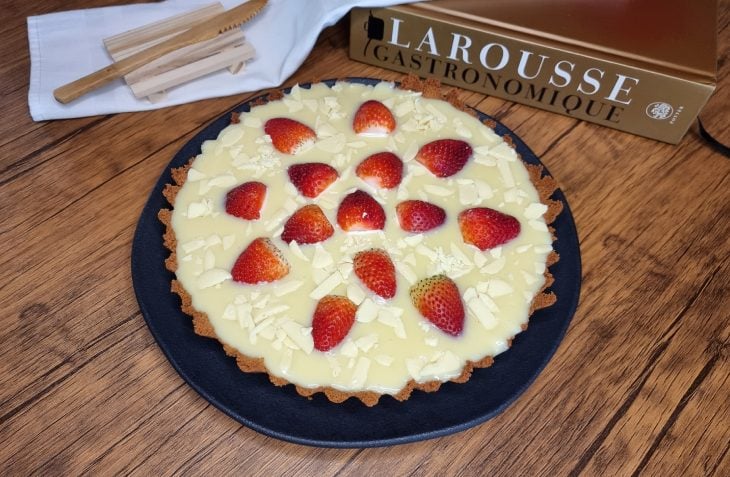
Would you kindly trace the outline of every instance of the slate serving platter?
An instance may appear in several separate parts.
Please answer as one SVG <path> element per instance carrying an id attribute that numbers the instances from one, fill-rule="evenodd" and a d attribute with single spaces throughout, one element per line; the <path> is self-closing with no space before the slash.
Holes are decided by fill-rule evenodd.
<path id="1" fill-rule="evenodd" d="M 528 330 L 516 337 L 510 350 L 496 357 L 492 367 L 476 370 L 466 384 L 445 383 L 437 393 L 414 392 L 409 400 L 400 403 L 386 396 L 374 408 L 368 408 L 353 398 L 341 404 L 330 403 L 321 393 L 308 400 L 298 395 L 292 386 L 274 387 L 264 374 L 241 373 L 233 359 L 226 356 L 218 342 L 194 334 L 191 318 L 180 311 L 179 298 L 170 292 L 171 273 L 164 268 L 164 260 L 169 254 L 162 243 L 163 225 L 157 220 L 157 212 L 168 205 L 162 194 L 163 185 L 172 182 L 169 169 L 180 166 L 199 153 L 204 140 L 214 139 L 230 122 L 230 112 L 223 115 L 202 130 L 185 145 L 165 168 L 150 195 L 139 220 L 133 242 L 131 263 L 134 288 L 141 311 L 153 336 L 171 364 L 185 381 L 205 399 L 241 424 L 271 437 L 306 445 L 328 447 L 373 447 L 406 443 L 452 434 L 480 424 L 502 412 L 521 395 L 536 378 L 554 354 L 567 329 L 578 303 L 581 281 L 581 265 L 578 238 L 574 221 L 562 190 L 556 191 L 553 198 L 563 202 L 564 210 L 553 224 L 557 238 L 555 248 L 561 258 L 551 269 L 556 281 L 551 288 L 558 297 L 557 303 L 532 315 Z M 533 164 L 542 164 L 521 139 L 497 121 L 496 132 L 511 137 L 524 161 Z M 375 84 L 381 80 L 366 78 L 346 78 L 353 83 Z M 232 111 L 247 112 L 256 97 L 238 106 Z M 480 119 L 492 119 L 477 110 Z M 331 86 L 335 80 L 323 81 Z"/>

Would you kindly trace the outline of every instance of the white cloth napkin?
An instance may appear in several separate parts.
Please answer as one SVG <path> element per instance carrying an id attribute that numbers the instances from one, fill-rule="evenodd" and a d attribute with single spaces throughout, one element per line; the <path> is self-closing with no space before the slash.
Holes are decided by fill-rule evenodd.
<path id="1" fill-rule="evenodd" d="M 162 3 L 129 5 L 62 12 L 27 18 L 31 62 L 30 85 L 28 99 L 31 116 L 36 121 L 155 109 L 210 98 L 224 96 L 279 86 L 305 61 L 322 29 L 335 23 L 353 7 L 379 7 L 412 2 L 416 0 L 271 0 L 261 13 L 243 26 L 244 33 L 257 52 L 254 60 L 248 62 L 244 72 L 234 76 L 225 70 L 196 80 L 169 91 L 165 99 L 154 104 L 136 99 L 122 80 L 115 81 L 67 105 L 56 102 L 52 95 L 53 89 L 110 64 L 111 59 L 104 48 L 102 39 L 125 31 L 209 4 L 216 0 L 168 0 Z M 244 2 L 240 0 L 219 0 L 227 9 Z"/>

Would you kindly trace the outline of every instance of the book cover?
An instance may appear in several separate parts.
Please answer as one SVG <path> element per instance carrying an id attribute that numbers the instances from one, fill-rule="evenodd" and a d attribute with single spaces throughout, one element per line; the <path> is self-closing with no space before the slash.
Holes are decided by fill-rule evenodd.
<path id="1" fill-rule="evenodd" d="M 517 102 L 670 143 L 679 142 L 715 89 L 717 3 L 707 0 L 688 2 L 681 0 L 625 0 L 617 2 L 589 2 L 578 0 L 519 0 L 480 2 L 464 0 L 439 0 L 380 9 L 356 9 L 351 12 L 350 55 L 353 59 L 398 71 L 436 78 L 444 83 Z"/>

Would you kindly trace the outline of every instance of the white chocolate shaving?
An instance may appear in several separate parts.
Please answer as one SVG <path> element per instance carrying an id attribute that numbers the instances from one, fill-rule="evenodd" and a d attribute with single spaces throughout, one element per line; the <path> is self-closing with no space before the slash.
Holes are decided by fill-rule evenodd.
<path id="1" fill-rule="evenodd" d="M 354 283 L 350 283 L 347 288 L 347 296 L 355 305 L 359 305 L 365 300 L 366 296 L 365 292 L 361 288 L 361 287 Z"/>
<path id="2" fill-rule="evenodd" d="M 424 237 L 424 235 L 419 233 L 419 234 L 410 235 L 403 238 L 403 241 L 408 245 L 412 247 L 416 246 L 422 242 Z"/>
<path id="3" fill-rule="evenodd" d="M 212 203 L 211 200 L 206 198 L 199 202 L 192 202 L 188 205 L 187 214 L 187 218 L 191 219 L 194 218 L 202 217 L 211 215 L 213 211 Z"/>
<path id="4" fill-rule="evenodd" d="M 484 253 L 479 250 L 476 250 L 474 254 L 474 262 L 476 266 L 480 268 L 484 266 L 488 261 L 488 259 Z"/>
<path id="5" fill-rule="evenodd" d="M 208 270 L 204 272 L 199 276 L 197 280 L 197 284 L 199 289 L 204 289 L 212 287 L 232 278 L 231 274 L 226 270 L 214 268 Z"/>
<path id="6" fill-rule="evenodd" d="M 222 144 L 227 147 L 232 145 L 239 141 L 243 135 L 242 128 L 232 125 L 225 129 L 223 133 L 220 135 L 219 139 Z"/>
<path id="7" fill-rule="evenodd" d="M 459 200 L 462 205 L 472 205 L 476 204 L 479 200 L 479 196 L 476 184 L 471 180 L 470 183 L 464 184 L 459 184 L 458 186 Z"/>
<path id="8" fill-rule="evenodd" d="M 339 271 L 335 271 L 321 283 L 311 292 L 309 296 L 313 299 L 318 300 L 322 298 L 334 290 L 338 286 L 343 283 L 342 277 Z"/>
<path id="9" fill-rule="evenodd" d="M 232 174 L 228 173 L 227 174 L 219 175 L 212 178 L 208 181 L 208 185 L 211 187 L 225 188 L 233 186 L 237 183 L 237 179 Z"/>
<path id="10" fill-rule="evenodd" d="M 371 362 L 369 358 L 364 357 L 360 357 L 357 362 L 353 374 L 350 384 L 355 388 L 359 388 L 363 386 L 367 378 L 370 365 Z"/>
<path id="11" fill-rule="evenodd" d="M 489 152 L 494 157 L 508 161 L 512 161 L 516 160 L 516 151 L 505 142 L 503 142 L 495 147 L 491 148 Z"/>
<path id="12" fill-rule="evenodd" d="M 232 303 L 226 306 L 222 315 L 222 318 L 226 320 L 232 321 L 236 320 L 236 309 L 235 305 Z"/>
<path id="13" fill-rule="evenodd" d="M 188 254 L 193 252 L 205 246 L 206 243 L 204 239 L 195 239 L 188 242 L 181 244 L 182 250 L 183 248 L 184 253 Z"/>
<path id="14" fill-rule="evenodd" d="M 475 297 L 467 302 L 467 308 L 476 319 L 483 325 L 485 329 L 492 329 L 497 325 L 497 321 L 494 315 L 485 302 L 479 297 Z"/>
<path id="15" fill-rule="evenodd" d="M 359 338 L 355 342 L 358 348 L 364 352 L 368 352 L 374 346 L 378 343 L 378 334 L 372 333 Z"/>
<path id="16" fill-rule="evenodd" d="M 536 245 L 534 246 L 534 250 L 535 252 L 540 254 L 544 254 L 548 253 L 553 250 L 553 248 L 551 244 L 544 244 L 542 245 Z"/>
<path id="17" fill-rule="evenodd" d="M 497 160 L 497 167 L 500 173 L 503 182 L 506 187 L 512 187 L 515 185 L 514 178 L 511 171 L 509 163 L 504 160 Z"/>
<path id="18" fill-rule="evenodd" d="M 210 250 L 206 250 L 205 254 L 204 255 L 204 262 L 203 266 L 204 270 L 210 270 L 214 268 L 215 268 L 215 254 Z"/>
<path id="19" fill-rule="evenodd" d="M 363 323 L 368 323 L 376 319 L 378 315 L 379 308 L 377 304 L 372 300 L 370 298 L 366 298 L 360 305 L 356 313 L 356 321 Z"/>
<path id="20" fill-rule="evenodd" d="M 420 370 L 420 378 L 432 378 L 441 379 L 452 376 L 460 372 L 462 365 L 461 361 L 452 351 L 446 351 L 437 358 L 434 362 L 427 364 L 422 368 Z"/>
<path id="21" fill-rule="evenodd" d="M 503 280 L 495 279 L 490 280 L 487 292 L 489 296 L 493 297 L 498 297 L 502 296 L 507 295 L 513 292 L 513 287 Z"/>
<path id="22" fill-rule="evenodd" d="M 333 259 L 331 254 L 324 249 L 321 243 L 317 243 L 315 246 L 315 250 L 314 255 L 312 259 L 312 266 L 316 268 L 323 268 L 328 266 L 334 263 Z"/>
<path id="23" fill-rule="evenodd" d="M 427 184 L 422 187 L 428 193 L 440 197 L 447 197 L 452 195 L 453 191 L 448 188 L 430 184 Z"/>
<path id="24" fill-rule="evenodd" d="M 534 220 L 529 220 L 528 223 L 532 228 L 538 231 L 545 232 L 549 231 L 544 221 L 536 219 L 532 219 Z"/>
<path id="25" fill-rule="evenodd" d="M 434 337 L 428 337 L 424 339 L 425 344 L 432 347 L 437 347 L 438 345 L 438 338 Z"/>
<path id="26" fill-rule="evenodd" d="M 289 248 L 293 255 L 304 261 L 308 262 L 309 258 L 305 255 L 301 248 L 298 244 L 296 240 L 289 242 Z"/>
<path id="27" fill-rule="evenodd" d="M 526 284 L 530 285 L 536 283 L 538 279 L 535 275 L 522 270 L 521 273 Z"/>
<path id="28" fill-rule="evenodd" d="M 537 219 L 543 216 L 544 214 L 548 210 L 547 206 L 541 203 L 531 203 L 525 208 L 524 214 L 527 219 Z"/>
<path id="29" fill-rule="evenodd" d="M 347 338 L 340 346 L 339 351 L 341 355 L 349 358 L 353 358 L 358 355 L 359 351 L 357 346 L 351 339 Z"/>
<path id="30" fill-rule="evenodd" d="M 401 275 L 412 285 L 417 281 L 417 276 L 412 267 L 403 261 L 395 261 L 394 264 L 396 269 L 399 273 Z"/>
<path id="31" fill-rule="evenodd" d="M 406 339 L 407 337 L 403 323 L 400 317 L 395 314 L 392 308 L 382 308 L 378 314 L 378 321 L 385 325 L 393 328 L 395 333 L 397 337 L 402 339 Z"/>
<path id="32" fill-rule="evenodd" d="M 283 352 L 279 367 L 284 374 L 288 373 L 289 369 L 290 369 L 293 357 L 293 350 L 288 349 Z"/>
<path id="33" fill-rule="evenodd" d="M 300 280 L 293 280 L 277 285 L 274 289 L 274 295 L 278 297 L 284 296 L 289 294 L 295 291 L 301 287 L 305 283 Z"/>

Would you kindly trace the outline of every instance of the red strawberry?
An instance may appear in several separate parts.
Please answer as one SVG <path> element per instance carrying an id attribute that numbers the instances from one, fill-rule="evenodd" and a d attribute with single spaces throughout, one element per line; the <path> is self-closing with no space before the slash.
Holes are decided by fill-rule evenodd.
<path id="1" fill-rule="evenodd" d="M 255 284 L 263 282 L 272 282 L 281 279 L 289 273 L 289 265 L 279 249 L 267 238 L 257 238 L 251 242 L 245 250 L 240 254 L 233 267 L 231 273 L 234 281 L 250 284 Z"/>
<path id="2" fill-rule="evenodd" d="M 365 192 L 358 190 L 347 195 L 340 204 L 337 214 L 337 221 L 341 229 L 345 231 L 357 231 L 380 230 L 384 229 L 385 219 L 385 213 L 382 207 L 378 202 Z"/>
<path id="3" fill-rule="evenodd" d="M 357 111 L 354 117 L 353 126 L 355 133 L 367 136 L 385 136 L 391 133 L 396 127 L 396 122 L 390 110 L 381 102 L 374 100 L 369 100 L 362 104 Z"/>
<path id="4" fill-rule="evenodd" d="M 266 186 L 259 182 L 246 182 L 229 191 L 226 196 L 225 209 L 228 214 L 247 220 L 254 220 L 260 218 L 260 211 L 266 196 Z"/>
<path id="5" fill-rule="evenodd" d="M 396 285 L 395 268 L 386 251 L 379 249 L 371 249 L 360 252 L 354 256 L 353 262 L 354 268 L 354 272 L 367 288 L 380 297 L 387 299 L 394 297 L 396 292 Z"/>
<path id="6" fill-rule="evenodd" d="M 419 200 L 407 200 L 396 205 L 396 211 L 401 228 L 406 231 L 411 232 L 424 232 L 430 230 L 443 224 L 446 218 L 446 213 L 444 209 L 431 203 Z"/>
<path id="7" fill-rule="evenodd" d="M 402 179 L 403 169 L 403 163 L 396 155 L 391 152 L 381 152 L 369 156 L 358 165 L 356 169 L 356 173 L 361 179 L 375 187 L 390 189 L 397 187 L 400 183 Z"/>
<path id="8" fill-rule="evenodd" d="M 519 235 L 521 227 L 519 221 L 514 217 L 489 208 L 473 208 L 462 211 L 458 217 L 458 222 L 464 242 L 477 246 L 481 251 L 490 249 L 505 243 L 513 239 Z"/>
<path id="9" fill-rule="evenodd" d="M 293 185 L 306 197 L 311 198 L 315 198 L 339 177 L 338 172 L 332 167 L 323 163 L 304 163 L 291 165 L 288 169 L 288 175 Z"/>
<path id="10" fill-rule="evenodd" d="M 328 295 L 320 300 L 317 305 L 313 316 L 312 327 L 312 335 L 315 349 L 324 352 L 328 351 L 338 345 L 346 336 L 354 324 L 357 307 L 354 303 L 344 296 Z"/>
<path id="11" fill-rule="evenodd" d="M 281 239 L 288 243 L 295 240 L 300 244 L 310 244 L 324 241 L 333 235 L 334 231 L 333 227 L 318 205 L 311 204 L 303 207 L 296 211 L 287 221 L 282 232 Z"/>
<path id="12" fill-rule="evenodd" d="M 309 127 L 295 120 L 284 118 L 273 118 L 266 122 L 264 128 L 265 133 L 269 135 L 275 148 L 280 152 L 293 155 L 298 153 L 304 146 L 312 144 L 316 138 L 315 132 Z"/>
<path id="13" fill-rule="evenodd" d="M 464 141 L 453 139 L 441 139 L 429 143 L 423 146 L 417 153 L 416 160 L 422 164 L 432 173 L 438 177 L 448 177 L 453 175 L 461 170 L 472 155 L 472 149 L 470 145 Z"/>
<path id="14" fill-rule="evenodd" d="M 412 302 L 422 315 L 444 332 L 453 336 L 459 336 L 463 329 L 465 313 L 460 293 L 455 283 L 445 275 L 437 275 L 420 280 L 411 288 L 410 293 Z"/>

